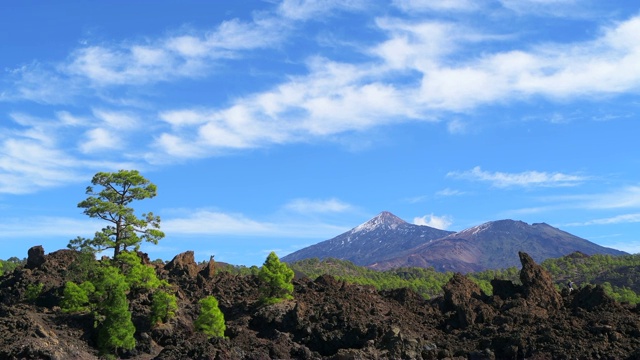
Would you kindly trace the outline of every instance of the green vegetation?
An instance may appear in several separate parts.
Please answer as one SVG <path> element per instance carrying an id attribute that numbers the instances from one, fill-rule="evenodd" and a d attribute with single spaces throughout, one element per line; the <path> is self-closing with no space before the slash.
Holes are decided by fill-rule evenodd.
<path id="1" fill-rule="evenodd" d="M 217 299 L 213 296 L 209 296 L 199 301 L 200 307 L 200 313 L 194 324 L 197 330 L 201 331 L 209 337 L 224 337 L 224 333 L 226 328 L 223 315 L 219 308 Z"/>
<path id="2" fill-rule="evenodd" d="M 640 254 L 623 256 L 599 255 L 588 256 L 577 254 L 573 254 L 561 258 L 544 260 L 541 265 L 550 272 L 558 288 L 565 287 L 570 279 L 578 287 L 589 285 L 601 284 L 609 295 L 618 301 L 627 302 L 634 304 L 640 303 L 640 269 Z M 379 290 L 385 290 L 404 287 L 412 289 L 427 299 L 442 295 L 442 286 L 448 282 L 453 273 L 443 273 L 437 272 L 433 269 L 413 268 L 401 268 L 381 272 L 355 265 L 348 261 L 328 258 L 323 260 L 308 259 L 293 263 L 289 266 L 297 272 L 302 273 L 313 279 L 323 274 L 328 274 L 345 281 L 356 284 L 372 285 Z M 478 284 L 481 289 L 488 295 L 492 294 L 491 280 L 495 278 L 507 280 L 520 284 L 519 268 L 512 267 L 507 269 L 491 270 L 466 274 L 470 279 Z"/>
<path id="3" fill-rule="evenodd" d="M 99 327 L 98 336 L 98 347 L 104 354 L 117 353 L 120 349 L 129 350 L 134 348 L 136 343 L 134 337 L 135 327 L 131 319 L 131 313 L 129 310 L 129 303 L 127 299 L 127 293 L 129 289 L 125 276 L 119 272 L 117 268 L 109 266 L 102 267 L 97 281 L 95 294 L 102 300 L 99 307 L 102 321 Z"/>
<path id="4" fill-rule="evenodd" d="M 573 281 L 577 287 L 600 284 L 610 296 L 618 301 L 634 304 L 640 303 L 640 298 L 637 294 L 640 290 L 640 254 L 619 256 L 605 255 L 598 254 L 590 256 L 579 253 L 574 253 L 564 257 L 544 260 L 541 265 L 547 269 L 551 274 L 558 287 L 563 287 L 569 281 Z"/>
<path id="5" fill-rule="evenodd" d="M 96 291 L 93 283 L 86 281 L 79 285 L 69 280 L 65 285 L 63 292 L 63 298 L 61 302 L 61 309 L 65 312 L 69 313 L 86 312 L 90 310 L 90 296 Z"/>
<path id="6" fill-rule="evenodd" d="M 122 251 L 130 247 L 137 248 L 143 240 L 156 244 L 165 234 L 159 230 L 160 224 L 160 218 L 151 212 L 143 214 L 141 218 L 136 217 L 133 208 L 127 206 L 134 200 L 141 200 L 155 197 L 157 193 L 157 187 L 134 170 L 121 170 L 116 173 L 98 172 L 91 181 L 94 186 L 102 186 L 102 190 L 96 192 L 92 186 L 87 186 L 86 193 L 90 196 L 78 204 L 78 208 L 83 208 L 85 214 L 92 218 L 98 218 L 106 221 L 110 224 L 97 233 L 93 239 L 78 237 L 70 241 L 68 247 L 74 249 L 98 252 L 108 249 L 114 249 L 114 259 Z"/>
<path id="7" fill-rule="evenodd" d="M 12 257 L 6 260 L 0 260 L 0 276 L 1 276 L 6 273 L 12 272 L 15 268 L 26 263 L 26 259 L 21 260 L 16 257 Z"/>
<path id="8" fill-rule="evenodd" d="M 176 296 L 170 293 L 161 290 L 154 293 L 152 297 L 152 307 L 151 324 L 164 323 L 175 316 L 175 313 L 178 309 Z"/>
<path id="9" fill-rule="evenodd" d="M 125 274 L 127 284 L 131 287 L 131 289 L 139 292 L 153 290 L 163 287 L 169 287 L 168 282 L 159 280 L 153 267 L 142 264 L 138 255 L 134 252 L 121 252 L 116 258 L 116 262 L 120 267 L 124 276 Z"/>
<path id="10" fill-rule="evenodd" d="M 421 268 L 401 268 L 385 271 L 377 271 L 364 267 L 358 266 L 348 261 L 329 258 L 321 261 L 315 258 L 300 261 L 290 264 L 291 268 L 297 272 L 302 273 L 312 279 L 324 274 L 328 274 L 350 283 L 373 286 L 379 290 L 387 290 L 406 287 L 415 291 L 427 299 L 442 294 L 442 286 L 447 283 L 453 274 L 437 272 L 432 268 L 427 269 Z"/>
<path id="11" fill-rule="evenodd" d="M 26 289 L 25 296 L 25 300 L 32 303 L 36 301 L 39 296 L 41 295 L 43 288 L 44 285 L 41 283 L 37 283 L 39 284 L 29 284 Z"/>
<path id="12" fill-rule="evenodd" d="M 275 252 L 271 252 L 268 256 L 259 272 L 258 276 L 264 285 L 261 289 L 262 295 L 261 299 L 264 304 L 273 304 L 283 300 L 292 299 L 293 287 L 292 281 L 294 276 L 294 271 L 288 267 L 286 263 L 281 263 Z"/>

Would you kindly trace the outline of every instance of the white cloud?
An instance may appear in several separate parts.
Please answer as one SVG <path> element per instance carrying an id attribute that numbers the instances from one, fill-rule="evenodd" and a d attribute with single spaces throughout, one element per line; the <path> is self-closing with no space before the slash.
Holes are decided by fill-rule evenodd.
<path id="1" fill-rule="evenodd" d="M 478 9 L 481 5 L 481 1 L 475 0 L 393 0 L 393 5 L 401 9 L 402 11 L 410 13 L 417 12 L 440 11 L 472 11 Z"/>
<path id="2" fill-rule="evenodd" d="M 640 208 L 640 186 L 628 186 L 613 192 L 594 195 L 589 195 L 581 197 L 583 200 L 582 205 L 592 209 L 605 209 L 628 208 Z"/>
<path id="3" fill-rule="evenodd" d="M 625 214 L 619 215 L 612 217 L 595 219 L 583 222 L 579 222 L 567 224 L 566 226 L 578 226 L 601 225 L 608 225 L 626 223 L 640 223 L 640 213 L 633 213 L 631 214 Z"/>
<path id="4" fill-rule="evenodd" d="M 69 139 L 82 139 L 84 143 L 75 145 L 85 156 L 104 149 L 121 149 L 123 154 L 130 155 L 127 133 L 146 140 L 134 144 L 147 161 L 156 163 L 218 155 L 227 151 L 327 139 L 409 121 L 437 121 L 441 113 L 469 111 L 476 107 L 541 96 L 564 101 L 592 96 L 613 95 L 640 89 L 640 43 L 636 40 L 640 29 L 640 16 L 605 27 L 590 41 L 525 45 L 513 42 L 514 34 L 495 34 L 448 20 L 386 18 L 371 18 L 369 31 L 377 31 L 384 39 L 373 37 L 370 43 L 358 46 L 358 62 L 342 62 L 317 56 L 307 57 L 306 70 L 282 75 L 287 79 L 260 92 L 236 96 L 227 107 L 214 104 L 160 110 L 159 114 L 135 114 L 121 109 L 142 105 L 133 98 L 119 109 L 108 110 L 95 104 L 92 120 L 61 111 L 57 118 L 64 126 L 77 127 L 76 131 L 63 134 Z M 82 97 L 101 102 L 122 86 L 135 90 L 149 84 L 210 76 L 215 66 L 223 61 L 231 62 L 255 49 L 282 50 L 284 39 L 292 35 L 297 25 L 333 11 L 360 11 L 367 3 L 363 1 L 331 1 L 292 0 L 282 2 L 274 12 L 254 13 L 250 21 L 228 20 L 207 31 L 182 31 L 178 34 L 80 47 L 59 64 L 42 65 L 35 63 L 12 70 L 15 87 L 1 95 L 3 100 L 20 98 L 47 103 L 63 103 Z M 584 180 L 581 176 L 532 172 L 516 174 L 488 173 L 478 168 L 459 175 L 490 182 L 499 187 L 518 186 L 570 186 Z M 464 10 L 479 4 L 466 0 L 398 0 L 393 3 L 401 9 Z M 47 133 L 33 128 L 29 136 L 42 147 L 73 161 L 78 160 L 59 143 L 44 143 Z M 465 133 L 466 123 L 455 119 L 445 124 L 451 133 Z M 570 1 L 527 1 L 550 7 Z M 157 125 L 150 120 L 157 115 L 162 121 Z M 69 169 L 61 164 L 60 173 L 67 173 Z"/>
<path id="5" fill-rule="evenodd" d="M 280 237 L 305 238 L 332 237 L 347 230 L 346 228 L 317 222 L 309 223 L 302 222 L 298 220 L 271 222 L 251 219 L 241 214 L 231 214 L 222 212 L 206 210 L 196 210 L 182 217 L 163 218 L 162 229 L 168 236 L 193 235 L 205 235 L 214 236 L 218 235 L 243 236 Z"/>
<path id="6" fill-rule="evenodd" d="M 347 211 L 352 209 L 352 205 L 346 203 L 334 198 L 323 200 L 301 199 L 295 199 L 285 205 L 285 208 L 300 213 L 338 213 Z"/>
<path id="7" fill-rule="evenodd" d="M 112 111 L 101 109 L 94 109 L 93 113 L 95 117 L 99 120 L 103 122 L 111 128 L 119 130 L 129 130 L 133 129 L 137 127 L 139 123 L 137 117 L 129 113 L 118 111 Z"/>
<path id="8" fill-rule="evenodd" d="M 436 196 L 444 197 L 457 196 L 463 195 L 466 193 L 460 190 L 448 188 L 446 188 L 437 192 L 436 191 Z"/>
<path id="9" fill-rule="evenodd" d="M 520 14 L 542 14 L 556 16 L 568 16 L 575 17 L 585 13 L 584 3 L 576 0 L 499 0 L 500 4 L 505 8 Z"/>
<path id="10" fill-rule="evenodd" d="M 7 193 L 16 194 L 31 193 L 46 187 L 50 187 L 78 181 L 83 173 L 76 160 L 65 153 L 45 142 L 22 138 L 11 138 L 0 142 L 0 151 L 3 155 L 0 159 L 0 193 Z"/>
<path id="11" fill-rule="evenodd" d="M 278 10 L 279 13 L 286 18 L 297 20 L 307 20 L 313 18 L 319 18 L 338 10 L 344 10 L 351 11 L 363 8 L 367 1 L 365 0 L 285 0 L 280 3 Z"/>
<path id="12" fill-rule="evenodd" d="M 437 216 L 433 214 L 429 214 L 421 217 L 414 217 L 413 223 L 417 225 L 429 226 L 437 229 L 446 230 L 453 222 L 451 216 Z"/>
<path id="13" fill-rule="evenodd" d="M 72 218 L 60 217 L 34 217 L 32 218 L 7 218 L 0 220 L 0 239 L 33 238 L 68 237 L 70 239 L 80 236 L 91 237 L 95 232 L 100 230 L 104 225 L 97 221 L 88 219 L 82 220 Z"/>
<path id="14" fill-rule="evenodd" d="M 117 136 L 108 130 L 103 128 L 94 128 L 96 129 L 89 130 L 85 133 L 86 139 L 80 143 L 80 150 L 85 153 L 88 153 L 105 150 L 116 149 L 120 148 L 122 145 Z"/>
<path id="15" fill-rule="evenodd" d="M 462 172 L 450 172 L 446 175 L 450 177 L 475 181 L 489 182 L 492 186 L 500 188 L 517 187 L 552 187 L 575 186 L 589 179 L 584 176 L 564 174 L 562 173 L 553 173 L 534 171 L 527 171 L 519 173 L 490 172 L 484 171 L 478 166 L 468 171 Z"/>

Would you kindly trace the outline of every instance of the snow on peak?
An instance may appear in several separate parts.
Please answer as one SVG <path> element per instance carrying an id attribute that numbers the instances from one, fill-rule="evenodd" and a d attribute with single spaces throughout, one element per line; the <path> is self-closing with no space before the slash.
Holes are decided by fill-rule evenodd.
<path id="1" fill-rule="evenodd" d="M 406 222 L 398 217 L 387 211 L 383 211 L 375 217 L 364 223 L 356 227 L 352 231 L 352 233 L 360 232 L 365 231 L 371 231 L 381 227 L 385 227 L 391 229 L 395 229 L 400 225 Z"/>
<path id="2" fill-rule="evenodd" d="M 459 234 L 461 234 L 473 236 L 489 228 L 492 222 L 488 222 L 483 224 L 469 228 L 460 232 Z"/>

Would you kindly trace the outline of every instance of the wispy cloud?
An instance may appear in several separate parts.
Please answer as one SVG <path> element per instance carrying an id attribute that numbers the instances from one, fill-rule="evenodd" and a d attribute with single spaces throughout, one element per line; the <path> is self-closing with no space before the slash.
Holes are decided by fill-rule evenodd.
<path id="1" fill-rule="evenodd" d="M 465 25 L 450 18 L 439 20 L 417 16 L 405 18 L 371 15 L 376 8 L 365 1 L 332 1 L 290 0 L 281 3 L 270 10 L 252 14 L 247 20 L 231 19 L 207 29 L 174 32 L 167 35 L 118 42 L 83 45 L 58 62 L 34 62 L 8 71 L 10 86 L 1 90 L 0 101 L 26 100 L 46 104 L 72 103 L 81 108 L 88 98 L 93 104 L 81 115 L 56 116 L 60 126 L 39 139 L 25 137 L 26 132 L 0 136 L 3 158 L 0 162 L 0 192 L 18 193 L 73 181 L 90 164 L 105 163 L 100 156 L 111 151 L 116 162 L 135 157 L 141 161 L 158 163 L 220 155 L 226 152 L 328 139 L 401 123 L 420 121 L 438 122 L 440 114 L 465 112 L 481 106 L 518 101 L 539 96 L 565 101 L 640 90 L 640 43 L 636 40 L 640 29 L 640 16 L 603 26 L 591 40 L 569 43 L 542 43 L 527 45 L 513 41 L 513 35 Z M 259 91 L 237 95 L 224 104 L 198 104 L 157 110 L 141 107 L 135 96 L 153 84 L 177 84 L 184 79 L 214 78 L 218 64 L 232 63 L 254 51 L 277 51 L 296 35 L 295 28 L 322 16 L 329 16 L 336 11 L 356 12 L 370 17 L 369 30 L 379 35 L 368 42 L 352 45 L 357 51 L 357 60 L 334 59 L 309 53 L 300 55 L 307 67 L 298 67 Z M 517 174 L 491 173 L 477 169 L 449 175 L 489 182 L 497 187 L 526 186 L 571 186 L 585 180 L 583 176 L 531 171 Z M 477 6 L 476 2 L 461 0 L 438 1 L 397 0 L 392 3 L 402 10 L 433 10 L 462 11 Z M 123 104 L 109 106 L 109 92 L 135 94 Z M 445 123 L 451 133 L 464 133 L 466 126 L 462 120 L 452 120 Z M 531 0 L 526 2 L 552 7 L 572 1 Z M 18 146 L 40 159 L 27 159 L 17 150 Z M 119 125 L 136 125 L 122 132 Z M 81 119 L 74 125 L 63 119 Z M 513 7 L 513 3 L 505 0 L 502 4 Z M 38 127 L 29 125 L 33 134 Z"/>
<path id="2" fill-rule="evenodd" d="M 442 190 L 436 192 L 436 196 L 443 197 L 447 197 L 464 195 L 466 193 L 465 192 L 460 190 L 448 188 L 446 188 Z"/>
<path id="3" fill-rule="evenodd" d="M 194 210 L 181 217 L 174 217 L 163 219 L 162 228 L 167 236 L 200 235 L 219 236 L 217 235 L 241 236 L 281 237 L 296 238 L 313 238 L 332 237 L 347 230 L 343 227 L 317 222 L 305 222 L 298 219 L 293 220 L 263 221 L 249 218 L 242 214 L 205 210 Z"/>
<path id="4" fill-rule="evenodd" d="M 5 240 L 14 239 L 34 238 L 67 237 L 69 240 L 78 236 L 84 236 L 89 237 L 101 229 L 104 225 L 97 221 L 86 219 L 77 219 L 65 217 L 42 217 L 20 218 L 5 218 L 0 221 L 0 238 Z"/>
<path id="5" fill-rule="evenodd" d="M 365 8 L 367 4 L 367 0 L 283 0 L 278 7 L 278 12 L 285 18 L 296 20 L 307 20 L 313 18 L 319 18 L 341 10 L 344 11 L 353 11 Z"/>
<path id="6" fill-rule="evenodd" d="M 285 205 L 286 209 L 305 214 L 308 213 L 339 213 L 347 211 L 353 208 L 353 206 L 349 204 L 334 198 L 324 200 L 304 199 L 295 199 Z"/>
<path id="7" fill-rule="evenodd" d="M 633 213 L 631 214 L 624 214 L 606 218 L 602 218 L 590 220 L 582 222 L 576 222 L 567 224 L 564 226 L 579 226 L 602 225 L 608 225 L 626 223 L 640 223 L 640 213 Z"/>
<path id="8" fill-rule="evenodd" d="M 583 205 L 591 209 L 607 209 L 630 208 L 640 208 L 640 186 L 627 186 L 623 188 L 612 192 L 607 193 L 583 196 Z"/>
<path id="9" fill-rule="evenodd" d="M 444 230 L 448 229 L 453 222 L 452 218 L 446 215 L 444 216 L 437 216 L 433 214 L 429 214 L 421 217 L 415 217 L 413 221 L 414 224 L 419 225 L 428 226 L 439 229 Z"/>
<path id="10" fill-rule="evenodd" d="M 562 173 L 553 173 L 534 171 L 527 171 L 519 173 L 492 172 L 484 171 L 478 166 L 470 170 L 462 172 L 450 172 L 446 175 L 449 177 L 474 181 L 488 182 L 493 186 L 498 188 L 521 187 L 554 187 L 575 186 L 589 179 L 584 176 L 564 174 Z"/>
<path id="11" fill-rule="evenodd" d="M 403 11 L 409 13 L 418 12 L 441 11 L 472 11 L 477 9 L 482 6 L 481 1 L 463 0 L 393 0 L 393 4 Z"/>

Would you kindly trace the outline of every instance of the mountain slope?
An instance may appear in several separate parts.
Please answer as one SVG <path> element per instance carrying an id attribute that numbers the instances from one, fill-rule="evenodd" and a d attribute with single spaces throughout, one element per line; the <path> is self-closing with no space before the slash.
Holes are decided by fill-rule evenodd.
<path id="1" fill-rule="evenodd" d="M 467 272 L 518 266 L 519 260 L 517 255 L 519 251 L 528 252 L 536 262 L 540 262 L 548 258 L 557 258 L 578 251 L 587 254 L 600 254 L 621 255 L 626 254 L 621 251 L 603 247 L 589 241 L 543 223 L 537 223 L 530 225 L 522 221 L 506 220 L 499 220 L 490 222 L 461 231 L 405 251 L 401 255 L 370 265 L 375 269 L 382 270 L 406 266 L 433 267 L 440 271 L 448 271 Z"/>
<path id="2" fill-rule="evenodd" d="M 292 262 L 309 258 L 317 258 L 322 259 L 330 257 L 350 261 L 358 265 L 367 265 L 393 258 L 408 250 L 454 233 L 425 226 L 416 225 L 408 223 L 389 212 L 384 211 L 370 220 L 336 237 L 305 248 L 283 257 L 281 261 Z"/>

